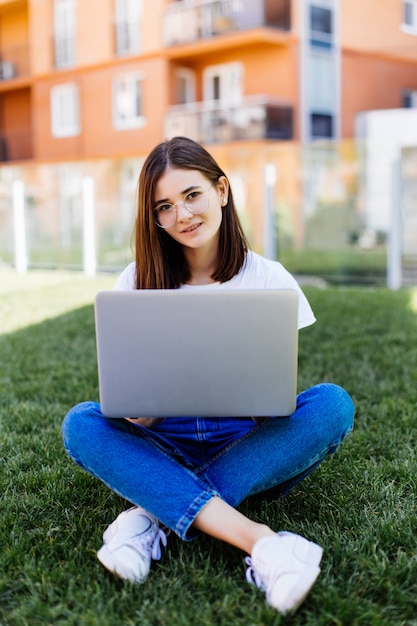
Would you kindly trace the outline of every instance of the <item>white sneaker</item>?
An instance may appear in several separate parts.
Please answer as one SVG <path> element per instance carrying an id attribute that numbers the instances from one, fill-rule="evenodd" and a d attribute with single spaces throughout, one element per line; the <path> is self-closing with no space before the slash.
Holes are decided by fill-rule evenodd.
<path id="1" fill-rule="evenodd" d="M 140 583 L 144 582 L 150 570 L 152 559 L 157 560 L 161 559 L 161 543 L 166 547 L 167 541 L 165 532 L 159 528 L 158 520 L 151 514 L 140 507 L 132 507 L 126 511 L 122 512 L 106 530 L 103 535 L 104 544 L 97 554 L 99 560 L 107 569 L 121 578 Z"/>
<path id="2" fill-rule="evenodd" d="M 255 584 L 266 593 L 267 602 L 282 614 L 295 611 L 303 601 L 312 587 L 320 572 L 319 566 L 322 555 L 322 548 L 316 544 L 300 536 L 286 532 L 281 532 L 273 536 L 264 537 L 257 541 L 252 551 L 251 557 L 246 557 L 247 568 L 246 575 L 248 582 Z"/>

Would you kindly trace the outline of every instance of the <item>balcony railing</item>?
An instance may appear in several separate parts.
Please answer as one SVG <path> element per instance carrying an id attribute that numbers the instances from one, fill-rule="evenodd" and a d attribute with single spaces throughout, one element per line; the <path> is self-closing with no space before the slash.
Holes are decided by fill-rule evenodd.
<path id="1" fill-rule="evenodd" d="M 291 27 L 291 0 L 210 0 L 194 0 L 194 2 L 171 2 L 166 9 L 163 22 L 164 44 L 170 46 L 189 43 L 234 31 L 241 31 L 263 26 L 288 31 Z"/>
<path id="2" fill-rule="evenodd" d="M 29 50 L 28 46 L 22 45 L 24 46 L 0 47 L 0 81 L 6 81 L 28 76 L 30 72 L 29 59 Z"/>
<path id="3" fill-rule="evenodd" d="M 4 132 L 0 132 L 0 162 L 15 161 L 29 159 L 33 157 L 32 140 L 31 135 L 29 130 L 15 130 L 17 131 Z"/>
<path id="4" fill-rule="evenodd" d="M 165 135 L 169 138 L 179 135 L 187 136 L 201 143 L 221 143 L 233 141 L 262 139 L 289 140 L 293 138 L 293 112 L 292 107 L 265 97 L 247 97 L 241 104 L 228 104 L 216 102 L 201 102 L 171 107 L 165 118 Z"/>

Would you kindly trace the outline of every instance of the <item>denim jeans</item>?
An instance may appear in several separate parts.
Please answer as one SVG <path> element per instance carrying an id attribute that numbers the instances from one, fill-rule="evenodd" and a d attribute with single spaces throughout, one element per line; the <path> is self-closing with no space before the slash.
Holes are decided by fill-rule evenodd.
<path id="1" fill-rule="evenodd" d="M 216 495 L 235 507 L 247 497 L 274 489 L 278 493 L 286 493 L 334 451 L 352 428 L 354 409 L 352 400 L 344 390 L 336 385 L 324 383 L 311 388 L 298 395 L 296 410 L 290 417 L 274 417 L 257 426 L 250 418 L 167 418 L 151 429 L 140 426 L 123 419 L 108 419 L 101 414 L 99 403 L 84 402 L 71 409 L 64 420 L 63 431 L 65 448 L 75 462 L 96 477 L 125 499 L 143 507 L 186 541 L 199 534 L 191 525 L 201 509 Z"/>

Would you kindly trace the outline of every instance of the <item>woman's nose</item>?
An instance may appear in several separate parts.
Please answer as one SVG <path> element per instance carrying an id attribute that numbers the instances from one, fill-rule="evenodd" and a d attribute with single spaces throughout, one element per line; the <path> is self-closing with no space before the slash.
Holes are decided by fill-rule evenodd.
<path id="1" fill-rule="evenodd" d="M 175 206 L 177 217 L 177 221 L 182 221 L 188 219 L 192 216 L 192 214 L 186 207 L 184 201 L 178 201 Z"/>

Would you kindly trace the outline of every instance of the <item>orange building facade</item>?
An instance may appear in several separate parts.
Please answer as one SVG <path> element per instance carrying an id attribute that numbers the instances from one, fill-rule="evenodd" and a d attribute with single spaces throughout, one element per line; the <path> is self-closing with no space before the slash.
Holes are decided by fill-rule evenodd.
<path id="1" fill-rule="evenodd" d="M 303 239 L 303 209 L 299 164 L 304 146 L 332 142 L 340 149 L 355 136 L 355 117 L 360 111 L 417 106 L 417 0 L 238 0 L 0 0 L 0 167 L 19 167 L 33 186 L 41 177 L 41 168 L 88 162 L 124 162 L 132 158 L 138 164 L 155 144 L 177 134 L 187 135 L 206 145 L 226 170 L 235 174 L 244 217 L 254 247 L 262 251 L 265 244 L 265 213 L 260 207 L 264 197 L 265 168 L 272 164 L 278 173 L 276 187 L 288 206 L 295 241 Z"/>

